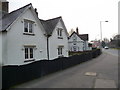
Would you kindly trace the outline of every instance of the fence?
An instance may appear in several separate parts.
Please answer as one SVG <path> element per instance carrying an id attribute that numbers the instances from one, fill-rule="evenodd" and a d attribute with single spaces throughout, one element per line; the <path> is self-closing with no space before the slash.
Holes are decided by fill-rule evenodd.
<path id="1" fill-rule="evenodd" d="M 9 88 L 15 85 L 28 81 L 33 79 L 38 78 L 51 73 L 62 70 L 67 68 L 81 63 L 92 59 L 93 58 L 94 58 L 100 55 L 101 54 L 101 50 L 100 49 L 96 49 L 98 50 L 89 51 L 85 53 L 78 55 L 76 55 L 69 57 L 58 58 L 53 60 L 42 60 L 34 62 L 30 64 L 18 66 L 14 65 L 15 66 L 3 66 L 2 69 L 2 88 L 4 89 Z"/>

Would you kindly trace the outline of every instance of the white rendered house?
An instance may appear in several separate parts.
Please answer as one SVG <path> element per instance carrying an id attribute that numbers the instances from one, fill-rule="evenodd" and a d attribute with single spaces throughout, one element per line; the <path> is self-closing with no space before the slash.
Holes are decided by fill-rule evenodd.
<path id="1" fill-rule="evenodd" d="M 73 52 L 82 51 L 90 50 L 88 44 L 88 34 L 79 34 L 78 29 L 77 27 L 76 32 L 74 31 L 69 37 L 68 43 L 69 47 L 69 51 L 75 51 Z"/>
<path id="2" fill-rule="evenodd" d="M 38 14 L 34 8 L 33 9 L 32 4 L 29 4 L 16 10 L 9 13 L 8 12 L 8 2 L 0 2 L 0 6 L 1 4 L 3 8 L 0 8 L 0 13 L 2 13 L 2 18 L 0 18 L 0 22 L 2 22 L 1 26 L 0 27 L 0 64 L 5 65 L 21 65 L 26 64 L 40 60 L 46 59 L 51 60 L 60 57 L 68 57 L 68 34 L 65 26 L 63 21 L 61 17 L 53 18 L 55 19 L 45 20 L 41 20 L 38 18 Z"/>
<path id="3" fill-rule="evenodd" d="M 55 18 L 47 20 L 40 20 L 46 32 L 47 42 L 47 47 L 48 45 L 47 50 L 47 55 L 49 60 L 50 60 L 60 57 L 68 57 L 68 33 L 64 23 L 62 19 L 62 17 L 59 17 Z"/>
<path id="4" fill-rule="evenodd" d="M 2 42 L 0 46 L 0 52 L 2 57 L 0 61 L 1 61 L 2 65 L 18 65 L 31 63 L 31 62 L 40 60 L 45 59 L 47 59 L 47 49 L 46 51 L 47 44 L 47 40 L 45 36 L 44 37 L 45 32 L 41 23 L 40 22 L 38 17 L 35 11 L 32 6 L 32 4 L 29 4 L 25 6 L 12 12 L 8 13 L 8 9 L 7 7 L 5 12 L 6 12 L 0 20 L 1 23 L 2 21 L 2 26 L 0 30 L 0 41 Z M 4 8 L 5 7 L 6 7 L 7 4 L 8 6 L 8 2 L 1 2 Z M 3 13 L 3 9 L 2 11 Z"/>
<path id="5" fill-rule="evenodd" d="M 80 38 L 76 32 L 73 32 L 69 38 L 69 43 L 68 41 L 69 45 L 69 51 L 75 51 L 73 52 L 78 51 L 83 51 L 84 49 L 84 41 Z"/>

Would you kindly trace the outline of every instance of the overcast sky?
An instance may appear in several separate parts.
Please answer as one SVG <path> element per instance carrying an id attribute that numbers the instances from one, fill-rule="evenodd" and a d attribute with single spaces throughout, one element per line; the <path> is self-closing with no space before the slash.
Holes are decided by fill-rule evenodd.
<path id="1" fill-rule="evenodd" d="M 109 38 L 113 36 L 113 35 L 118 33 L 118 1 L 120 0 L 6 0 L 10 2 L 9 3 L 10 12 L 23 6 L 27 4 L 32 3 L 33 7 L 38 9 L 39 17 L 41 19 L 49 19 L 54 18 L 60 16 L 62 16 L 64 22 L 68 31 L 69 32 L 72 28 L 75 29 L 76 29 L 77 26 L 79 29 L 79 33 L 82 34 L 89 34 L 89 40 L 100 39 L 100 21 L 104 21 L 108 20 L 110 22 L 102 22 L 102 25 L 103 39 L 104 37 Z"/>

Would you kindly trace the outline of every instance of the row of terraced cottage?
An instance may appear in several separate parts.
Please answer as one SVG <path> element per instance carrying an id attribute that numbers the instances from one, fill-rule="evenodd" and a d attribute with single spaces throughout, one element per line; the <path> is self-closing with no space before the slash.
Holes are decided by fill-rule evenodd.
<path id="1" fill-rule="evenodd" d="M 0 18 L 0 22 L 2 22 L 2 27 L 0 29 L 0 53 L 0 62 L 3 66 L 6 65 L 21 65 L 30 63 L 36 61 L 45 59 L 48 60 L 52 60 L 56 58 L 62 57 L 66 57 L 70 56 L 68 54 L 69 51 L 80 51 L 87 50 L 89 49 L 88 44 L 88 34 L 80 35 L 76 32 L 74 32 L 69 36 L 66 28 L 64 23 L 62 19 L 62 17 L 59 17 L 47 20 L 42 20 L 38 18 L 38 14 L 36 10 L 36 9 L 33 8 L 32 4 L 29 4 L 16 10 L 9 13 L 9 2 L 5 1 L 6 2 L 0 2 L 0 13 L 2 13 L 2 18 Z"/>

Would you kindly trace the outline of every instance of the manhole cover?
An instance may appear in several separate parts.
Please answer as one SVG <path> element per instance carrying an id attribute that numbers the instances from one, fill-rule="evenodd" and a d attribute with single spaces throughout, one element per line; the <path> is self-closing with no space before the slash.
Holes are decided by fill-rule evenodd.
<path id="1" fill-rule="evenodd" d="M 86 72 L 85 75 L 88 76 L 96 76 L 98 74 L 95 72 Z"/>

